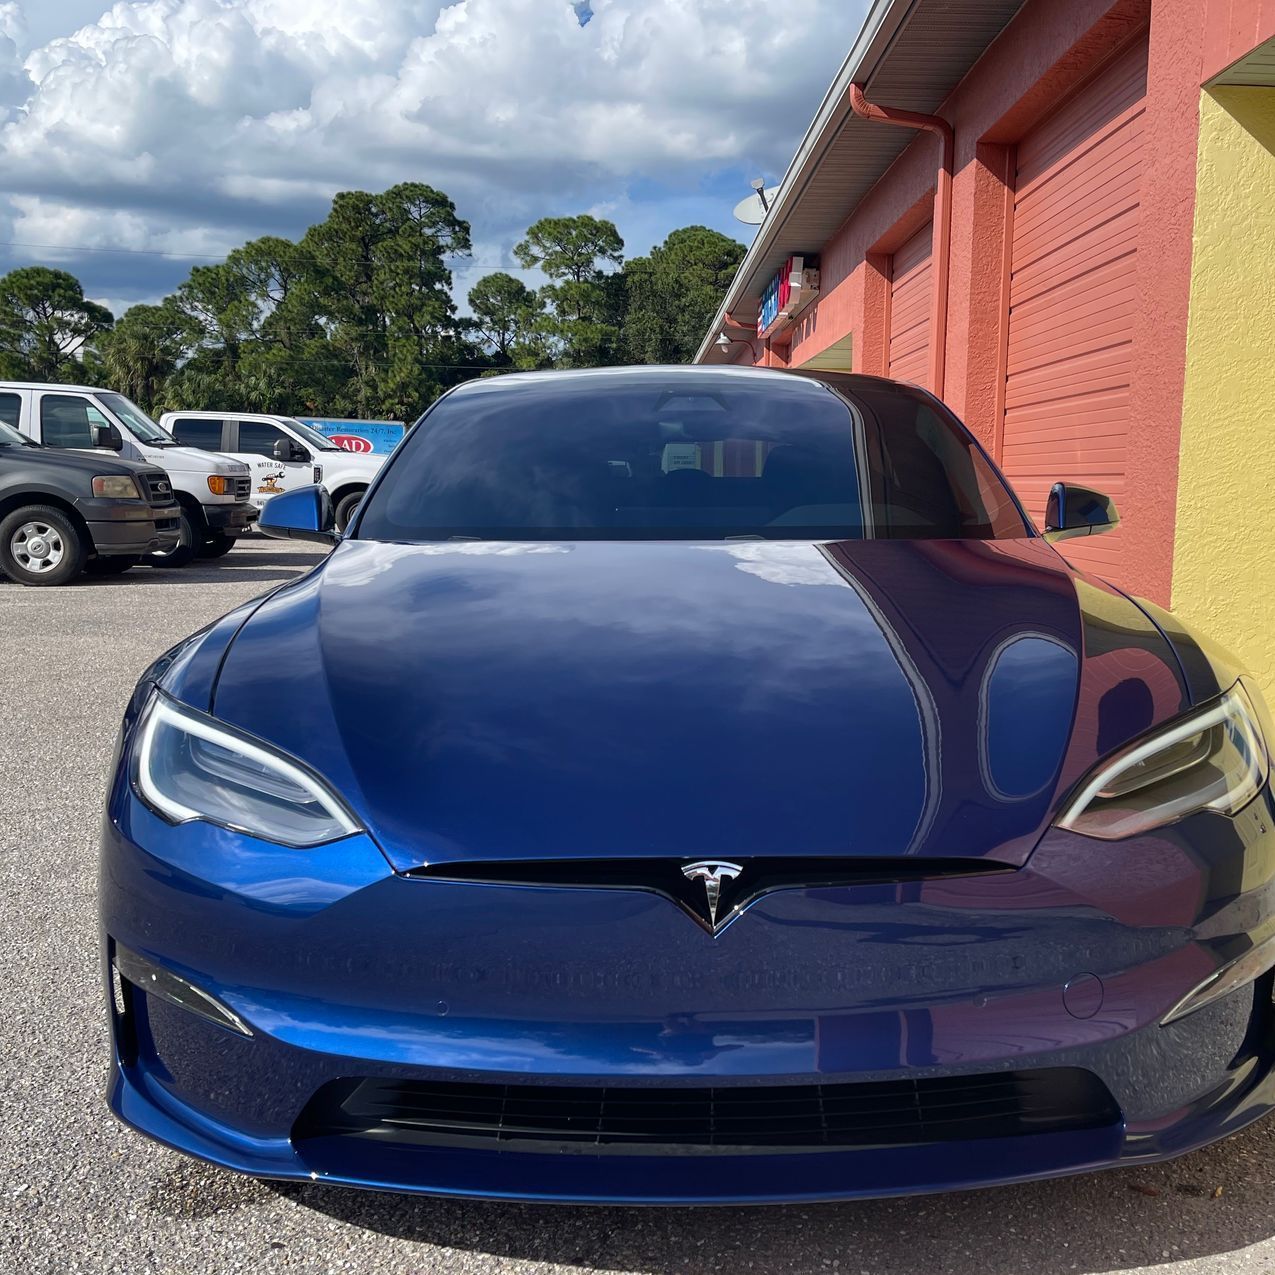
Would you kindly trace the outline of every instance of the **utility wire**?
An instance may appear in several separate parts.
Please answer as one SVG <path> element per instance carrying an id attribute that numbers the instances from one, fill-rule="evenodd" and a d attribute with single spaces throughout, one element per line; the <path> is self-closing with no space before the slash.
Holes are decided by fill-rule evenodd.
<path id="1" fill-rule="evenodd" d="M 0 241 L 0 247 L 64 251 L 68 252 L 150 256 L 182 260 L 205 260 L 220 264 L 228 261 L 228 256 L 190 252 L 65 244 L 43 243 L 23 241 Z M 540 270 L 541 266 L 526 266 L 501 262 L 495 263 L 473 261 L 458 253 L 445 252 L 441 255 L 459 258 L 463 268 L 471 268 L 531 272 Z M 371 259 L 345 259 L 346 264 L 381 264 Z M 296 252 L 313 260 L 317 259 L 316 255 L 294 244 L 292 248 Z"/>
<path id="2" fill-rule="evenodd" d="M 291 357 L 286 360 L 286 366 L 301 365 L 337 365 L 357 372 L 356 360 L 334 357 Z M 414 361 L 410 364 L 415 368 L 484 372 L 503 365 L 434 363 Z M 193 354 L 178 366 L 179 371 L 193 364 L 200 365 L 212 362 L 230 362 L 230 356 L 223 353 L 210 351 Z M 382 359 L 365 359 L 361 361 L 363 369 L 382 369 L 392 366 L 391 361 Z M 240 356 L 237 361 L 240 372 L 253 371 L 251 367 L 245 368 L 241 365 L 252 360 L 250 354 L 247 358 Z"/>

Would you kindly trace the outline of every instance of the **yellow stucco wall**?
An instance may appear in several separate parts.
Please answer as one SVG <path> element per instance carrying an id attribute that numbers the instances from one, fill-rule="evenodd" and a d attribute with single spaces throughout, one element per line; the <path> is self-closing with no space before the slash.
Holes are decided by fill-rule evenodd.
<path id="1" fill-rule="evenodd" d="M 1174 549 L 1173 607 L 1240 658 L 1275 703 L 1275 88 L 1226 88 L 1207 90 L 1202 97 L 1191 296 Z"/>

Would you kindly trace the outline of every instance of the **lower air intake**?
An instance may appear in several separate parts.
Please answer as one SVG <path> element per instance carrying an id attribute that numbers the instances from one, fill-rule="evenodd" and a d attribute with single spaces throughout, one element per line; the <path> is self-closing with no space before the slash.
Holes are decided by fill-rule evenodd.
<path id="1" fill-rule="evenodd" d="M 354 1137 L 388 1144 L 627 1154 L 806 1151 L 938 1143 L 1101 1128 L 1119 1122 L 1121 1112 L 1098 1077 L 1078 1068 L 1056 1068 L 863 1084 L 665 1088 L 460 1084 L 376 1079 L 337 1081 L 324 1086 L 308 1105 L 293 1133 L 296 1139 Z"/>

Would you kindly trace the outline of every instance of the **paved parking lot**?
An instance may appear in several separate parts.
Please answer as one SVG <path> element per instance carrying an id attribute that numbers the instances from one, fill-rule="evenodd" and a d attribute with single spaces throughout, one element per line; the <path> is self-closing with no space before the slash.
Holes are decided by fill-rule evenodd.
<path id="1" fill-rule="evenodd" d="M 167 574 L 146 569 L 58 590 L 26 590 L 0 580 L 0 966 L 5 1044 L 0 1053 L 0 1272 L 41 1272 L 376 1272 L 381 1275 L 433 1272 L 804 1272 L 885 1275 L 1054 1275 L 1147 1269 L 1242 1272 L 1275 1271 L 1275 1119 L 1204 1152 L 1169 1165 L 1015 1188 L 908 1200 L 808 1208 L 717 1210 L 584 1210 L 455 1203 L 313 1188 L 283 1188 L 240 1179 L 152 1146 L 114 1124 L 102 1101 L 106 1038 L 99 1003 L 95 902 L 96 838 L 104 776 L 121 707 L 138 674 L 167 646 L 232 606 L 305 570 L 320 558 L 308 549 L 256 540 L 219 562 Z"/>

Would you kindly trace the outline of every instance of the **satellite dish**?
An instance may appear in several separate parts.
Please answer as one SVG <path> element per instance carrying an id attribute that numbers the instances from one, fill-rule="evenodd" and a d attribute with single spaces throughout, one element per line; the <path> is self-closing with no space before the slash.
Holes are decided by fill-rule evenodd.
<path id="1" fill-rule="evenodd" d="M 762 223 L 780 189 L 777 185 L 766 189 L 756 188 L 754 192 L 737 204 L 734 209 L 734 215 L 737 220 L 749 225 L 758 225 Z"/>

